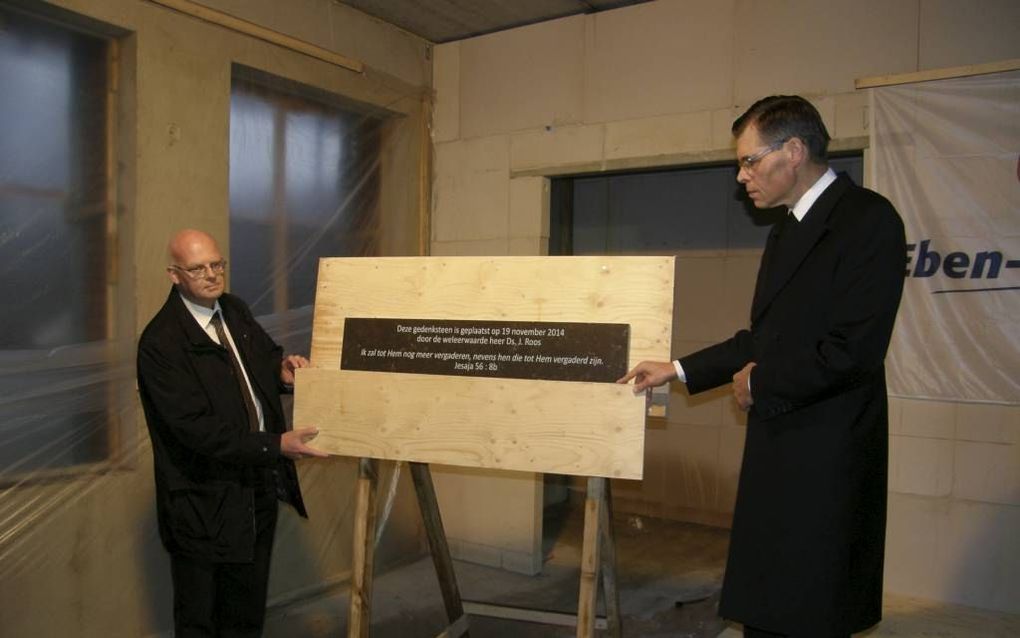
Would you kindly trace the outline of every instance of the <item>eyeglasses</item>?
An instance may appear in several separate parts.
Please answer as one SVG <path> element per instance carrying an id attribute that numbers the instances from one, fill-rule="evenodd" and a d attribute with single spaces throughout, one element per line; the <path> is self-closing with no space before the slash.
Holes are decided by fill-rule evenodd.
<path id="1" fill-rule="evenodd" d="M 788 140 L 788 138 L 776 141 L 770 144 L 761 150 L 752 154 L 739 159 L 737 163 L 740 169 L 750 170 L 767 155 L 781 148 Z"/>
<path id="2" fill-rule="evenodd" d="M 185 268 L 172 263 L 169 267 L 185 274 L 191 279 L 198 279 L 206 275 L 207 269 L 215 275 L 222 275 L 225 271 L 227 260 L 220 260 L 217 261 Z"/>

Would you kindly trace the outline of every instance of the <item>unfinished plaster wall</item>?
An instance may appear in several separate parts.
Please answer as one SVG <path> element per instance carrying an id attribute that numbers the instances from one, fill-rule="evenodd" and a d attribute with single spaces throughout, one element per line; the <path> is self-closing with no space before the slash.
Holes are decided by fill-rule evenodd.
<path id="1" fill-rule="evenodd" d="M 429 43 L 329 0 L 206 0 L 204 4 L 363 62 L 365 73 L 356 73 L 141 0 L 63 0 L 49 4 L 19 2 L 31 10 L 66 11 L 72 19 L 88 18 L 118 30 L 121 55 L 117 93 L 117 138 L 120 304 L 132 319 L 121 330 L 129 346 L 166 297 L 164 246 L 171 232 L 182 227 L 204 228 L 218 237 L 224 251 L 229 247 L 228 165 L 231 64 L 238 63 L 390 110 L 382 165 L 384 250 L 388 255 L 417 252 L 422 132 L 421 108 L 431 81 Z M 7 636 L 57 636 L 134 637 L 164 633 L 172 626 L 169 563 L 157 537 L 151 459 L 142 413 L 137 409 L 132 431 L 138 448 L 122 450 L 124 457 L 115 467 L 86 468 L 56 479 L 3 487 L 5 516 L 15 516 L 27 504 L 55 503 L 0 538 L 0 634 Z M 289 509 L 282 510 L 270 584 L 270 603 L 285 601 L 348 579 L 356 462 L 333 459 L 298 464 L 310 520 L 301 520 Z M 423 545 L 417 506 L 405 474 L 376 561 L 381 566 L 421 554 Z"/>
<path id="2" fill-rule="evenodd" d="M 589 16 L 578 16 L 438 46 L 434 58 L 435 111 L 433 121 L 435 159 L 431 248 L 436 255 L 543 254 L 548 250 L 548 176 L 732 159 L 731 121 L 758 97 L 778 93 L 804 94 L 819 108 L 834 139 L 834 150 L 867 146 L 867 94 L 853 90 L 856 78 L 1020 58 L 1020 4 L 1006 0 L 899 0 L 758 2 L 751 0 L 663 0 Z M 1020 612 L 1020 408 L 892 399 L 887 583 L 891 591 Z M 668 421 L 649 424 L 644 481 L 614 484 L 617 510 L 722 525 L 730 523 L 746 425 L 725 388 L 692 398 L 680 387 L 672 388 Z M 759 252 L 694 251 L 682 255 L 674 351 L 679 355 L 727 337 L 746 324 Z M 488 501 L 459 475 L 436 475 L 444 512 L 469 501 L 477 518 L 540 521 L 541 503 L 531 477 Z M 452 516 L 448 535 L 465 544 L 490 548 L 490 558 L 531 545 L 526 535 L 535 525 L 472 527 Z"/>

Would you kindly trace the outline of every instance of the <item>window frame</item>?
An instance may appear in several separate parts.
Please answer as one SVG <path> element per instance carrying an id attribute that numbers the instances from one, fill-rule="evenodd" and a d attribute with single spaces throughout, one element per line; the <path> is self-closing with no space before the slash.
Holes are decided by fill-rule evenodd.
<path id="1" fill-rule="evenodd" d="M 134 53 L 134 43 L 127 31 L 58 7 L 32 4 L 29 8 L 5 5 L 4 10 L 46 23 L 59 29 L 102 41 L 105 85 L 98 89 L 103 92 L 102 117 L 104 125 L 100 151 L 103 157 L 102 181 L 103 190 L 87 210 L 101 209 L 102 221 L 96 224 L 102 228 L 103 281 L 102 339 L 88 343 L 100 343 L 107 362 L 116 369 L 132 361 L 133 311 L 128 303 L 126 268 L 121 258 L 128 240 L 121 217 L 125 176 L 133 177 L 133 171 L 118 168 L 118 158 L 125 153 L 125 141 L 120 135 L 129 106 L 122 91 L 123 76 Z M 74 462 L 48 467 L 0 472 L 0 488 L 66 482 L 88 476 L 104 475 L 114 471 L 134 470 L 137 466 L 136 456 L 126 447 L 136 436 L 136 385 L 115 380 L 104 382 L 103 434 L 104 450 L 101 458 L 89 461 Z M 0 190 L 22 191 L 34 189 L 11 182 L 0 185 Z M 62 194 L 41 194 L 50 197 Z"/>
<path id="2" fill-rule="evenodd" d="M 374 186 L 376 203 L 373 213 L 377 227 L 368 244 L 370 257 L 380 254 L 380 231 L 383 220 L 380 212 L 381 171 L 386 142 L 385 138 L 387 125 L 394 118 L 395 113 L 381 107 L 349 98 L 341 94 L 333 93 L 322 88 L 235 62 L 231 70 L 231 100 L 237 83 L 257 87 L 275 95 L 281 102 L 273 104 L 276 126 L 273 134 L 278 137 L 285 133 L 280 127 L 280 105 L 294 104 L 300 106 L 310 103 L 322 108 L 339 110 L 349 115 L 355 115 L 374 120 L 378 129 L 375 134 L 379 137 L 375 151 L 378 155 L 376 182 Z M 281 201 L 282 175 L 279 168 L 285 161 L 285 150 L 282 144 L 274 144 L 273 161 L 273 213 L 272 222 L 277 232 L 273 234 L 272 254 L 268 259 L 273 263 L 286 263 L 292 253 L 287 244 L 289 223 L 285 208 Z M 272 314 L 286 313 L 293 310 L 288 269 L 272 268 Z M 238 258 L 231 253 L 231 268 L 240 265 Z M 230 218 L 234 213 L 233 205 L 230 206 Z M 245 300 L 254 306 L 253 300 Z"/>

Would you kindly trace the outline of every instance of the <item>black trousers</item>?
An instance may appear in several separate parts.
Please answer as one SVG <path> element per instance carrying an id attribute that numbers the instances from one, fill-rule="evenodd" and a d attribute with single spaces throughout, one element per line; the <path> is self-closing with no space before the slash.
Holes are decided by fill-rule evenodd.
<path id="1" fill-rule="evenodd" d="M 171 554 L 171 566 L 174 596 L 174 621 L 176 638 L 256 638 L 262 635 L 265 616 L 269 569 L 278 511 L 277 499 L 274 489 L 258 489 L 255 498 L 255 514 L 256 536 L 253 561 L 249 563 L 214 563 Z"/>

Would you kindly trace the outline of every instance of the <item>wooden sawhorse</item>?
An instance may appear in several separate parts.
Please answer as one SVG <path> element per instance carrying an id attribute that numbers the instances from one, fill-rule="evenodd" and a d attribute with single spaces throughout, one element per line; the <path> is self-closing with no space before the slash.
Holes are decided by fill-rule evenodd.
<path id="1" fill-rule="evenodd" d="M 611 493 L 609 479 L 589 476 L 587 486 L 576 632 L 577 638 L 593 638 L 600 619 L 595 616 L 600 582 L 603 590 L 606 609 L 605 627 L 612 638 L 621 638 L 621 627 L 615 563 L 615 543 L 612 528 Z M 370 629 L 372 581 L 376 512 L 377 460 L 362 457 L 359 462 L 353 541 L 353 558 L 347 638 L 369 638 Z M 436 638 L 455 638 L 469 635 L 468 618 L 458 588 L 429 467 L 426 463 L 409 462 L 410 468 L 449 624 Z M 470 605 L 474 614 L 508 617 L 499 610 L 514 609 L 514 618 L 539 622 L 558 621 L 561 625 L 564 614 L 514 608 L 503 608 L 497 605 Z"/>

